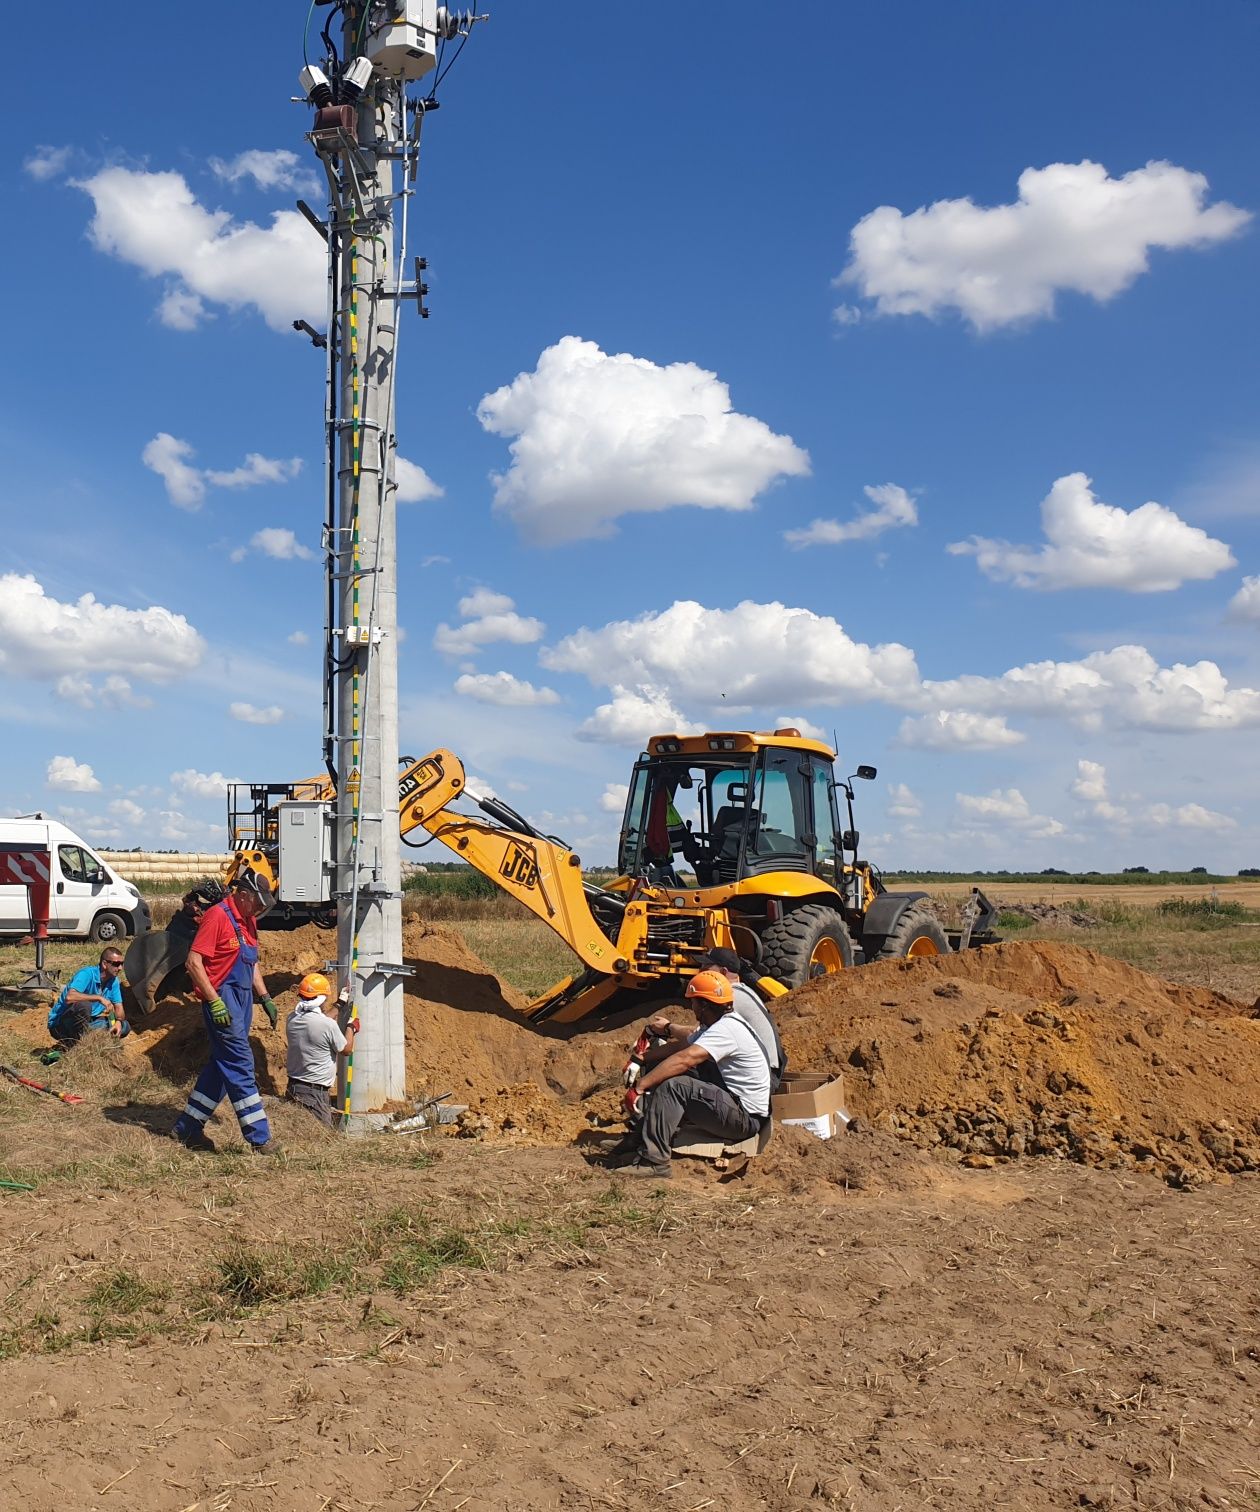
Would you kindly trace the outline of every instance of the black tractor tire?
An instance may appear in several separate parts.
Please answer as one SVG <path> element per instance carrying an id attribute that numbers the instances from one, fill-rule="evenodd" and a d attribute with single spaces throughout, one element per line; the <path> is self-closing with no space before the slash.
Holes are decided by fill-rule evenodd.
<path id="1" fill-rule="evenodd" d="M 835 973 L 852 968 L 854 957 L 853 943 L 844 919 L 838 911 L 823 904 L 808 904 L 794 910 L 765 928 L 761 937 L 763 952 L 761 970 L 790 989 L 800 986 L 813 977 Z"/>
<path id="2" fill-rule="evenodd" d="M 935 917 L 925 909 L 911 906 L 904 911 L 874 959 L 916 959 L 951 954 L 951 948 L 943 928 Z"/>
<path id="3" fill-rule="evenodd" d="M 93 942 L 103 945 L 112 945 L 126 939 L 128 934 L 126 922 L 120 915 L 112 912 L 102 912 L 94 919 L 90 933 L 90 938 Z"/>

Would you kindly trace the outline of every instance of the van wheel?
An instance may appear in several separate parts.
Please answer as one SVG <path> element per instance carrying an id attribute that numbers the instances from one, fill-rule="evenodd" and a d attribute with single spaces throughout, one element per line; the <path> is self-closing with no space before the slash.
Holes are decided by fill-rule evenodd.
<path id="1" fill-rule="evenodd" d="M 127 931 L 125 922 L 121 916 L 110 912 L 104 912 L 96 916 L 90 934 L 91 941 L 106 945 L 126 938 Z"/>

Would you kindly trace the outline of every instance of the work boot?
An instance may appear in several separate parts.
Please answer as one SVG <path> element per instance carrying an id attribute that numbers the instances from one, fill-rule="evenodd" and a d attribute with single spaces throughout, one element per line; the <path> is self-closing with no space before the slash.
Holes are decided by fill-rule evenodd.
<path id="1" fill-rule="evenodd" d="M 214 1153 L 217 1149 L 212 1140 L 203 1132 L 186 1137 L 182 1136 L 177 1130 L 171 1130 L 170 1138 L 187 1150 L 198 1153 Z"/>
<path id="2" fill-rule="evenodd" d="M 639 1162 L 643 1154 L 641 1145 L 635 1136 L 628 1135 L 599 1156 L 599 1163 L 606 1168 L 613 1169 L 623 1168 Z"/>
<path id="3" fill-rule="evenodd" d="M 667 1180 L 672 1179 L 672 1163 L 653 1164 L 643 1159 L 639 1160 L 619 1168 L 619 1173 L 623 1175 L 661 1180 Z"/>
<path id="4" fill-rule="evenodd" d="M 271 1137 L 267 1141 L 259 1144 L 249 1144 L 249 1150 L 254 1154 L 272 1156 L 283 1154 L 282 1148 L 277 1140 Z"/>

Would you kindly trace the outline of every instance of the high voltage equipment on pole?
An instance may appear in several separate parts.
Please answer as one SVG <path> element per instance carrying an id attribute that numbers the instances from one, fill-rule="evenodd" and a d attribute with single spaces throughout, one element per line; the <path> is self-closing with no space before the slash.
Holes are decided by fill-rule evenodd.
<path id="1" fill-rule="evenodd" d="M 326 599 L 324 760 L 336 789 L 332 845 L 333 898 L 337 906 L 337 971 L 362 1024 L 338 1094 L 347 1125 L 405 1094 L 398 790 L 396 496 L 396 376 L 400 329 L 406 301 L 427 317 L 423 258 L 407 268 L 407 210 L 415 189 L 423 123 L 437 105 L 436 88 L 461 52 L 478 11 L 453 12 L 431 0 L 313 0 L 307 18 L 323 10 L 323 59 L 302 69 L 301 86 L 317 114 L 308 137 L 323 165 L 328 186 L 327 220 L 299 201 L 299 207 L 328 245 L 328 335 L 295 321 L 326 352 Z M 409 96 L 408 86 L 429 78 L 428 93 Z M 331 31 L 340 12 L 341 46 Z"/>

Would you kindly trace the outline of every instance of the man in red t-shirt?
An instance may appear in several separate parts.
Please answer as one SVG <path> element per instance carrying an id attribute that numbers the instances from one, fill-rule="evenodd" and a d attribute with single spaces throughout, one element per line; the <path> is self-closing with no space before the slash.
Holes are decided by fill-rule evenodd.
<path id="1" fill-rule="evenodd" d="M 258 965 L 257 919 L 274 900 L 266 880 L 247 867 L 237 877 L 227 898 L 204 913 L 188 957 L 187 970 L 199 997 L 210 1042 L 210 1057 L 174 1127 L 173 1136 L 189 1149 L 214 1150 L 203 1129 L 225 1095 L 229 1096 L 248 1146 L 261 1153 L 276 1152 L 256 1080 L 249 1035 L 255 995 L 259 998 L 274 1030 L 279 1016 Z"/>

